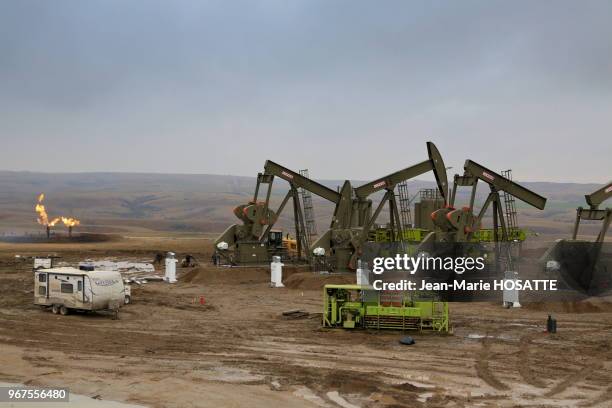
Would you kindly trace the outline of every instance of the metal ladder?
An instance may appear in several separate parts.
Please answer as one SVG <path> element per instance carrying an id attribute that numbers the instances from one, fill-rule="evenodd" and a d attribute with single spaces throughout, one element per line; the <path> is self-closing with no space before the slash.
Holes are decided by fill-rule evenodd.
<path id="1" fill-rule="evenodd" d="M 400 215 L 401 221 L 403 228 L 411 228 L 413 224 L 412 221 L 412 217 L 410 207 L 410 203 L 411 201 L 409 195 L 407 183 L 405 181 L 398 184 L 398 193 L 399 199 Z"/>
<path id="2" fill-rule="evenodd" d="M 505 191 L 503 193 L 503 198 L 505 210 L 506 222 L 507 228 L 510 234 L 515 234 L 518 228 L 516 205 L 515 207 L 516 199 Z M 512 171 L 513 170 L 509 169 L 502 172 L 502 176 L 507 179 L 512 181 Z"/>
<path id="3" fill-rule="evenodd" d="M 307 252 L 311 243 L 316 239 L 317 233 L 314 211 L 312 201 L 312 197 L 311 192 L 300 187 L 299 191 L 301 195 L 302 199 L 304 218 L 306 233 L 304 234 L 306 247 Z M 299 174 L 304 177 L 309 178 L 309 173 L 308 169 L 299 170 Z"/>
<path id="4" fill-rule="evenodd" d="M 500 261 L 506 270 L 515 270 L 518 266 L 515 261 L 520 253 L 522 246 L 520 242 L 516 245 L 515 237 L 517 236 L 519 227 L 518 226 L 516 207 L 516 201 L 514 197 L 503 190 L 504 211 L 506 220 L 506 224 L 509 242 L 504 243 L 508 247 L 500 255 Z M 502 176 L 512 182 L 512 169 L 501 171 Z"/>

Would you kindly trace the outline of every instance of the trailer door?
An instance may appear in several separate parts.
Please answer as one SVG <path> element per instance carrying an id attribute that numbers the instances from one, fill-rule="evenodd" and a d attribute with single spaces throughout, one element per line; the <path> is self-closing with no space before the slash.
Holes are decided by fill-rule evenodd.
<path id="1" fill-rule="evenodd" d="M 40 299 L 46 299 L 49 297 L 48 288 L 48 273 L 44 272 L 36 272 L 35 283 L 35 289 L 36 297 Z"/>
<path id="2" fill-rule="evenodd" d="M 82 292 L 83 299 L 83 303 L 86 304 L 93 304 L 93 292 L 92 287 L 91 280 L 89 276 L 83 276 L 83 294 Z"/>
<path id="3" fill-rule="evenodd" d="M 78 279 L 76 283 L 77 285 L 75 295 L 78 303 L 79 301 L 82 305 L 86 304 L 85 297 L 85 287 L 84 289 L 85 281 L 85 275 L 78 277 Z"/>

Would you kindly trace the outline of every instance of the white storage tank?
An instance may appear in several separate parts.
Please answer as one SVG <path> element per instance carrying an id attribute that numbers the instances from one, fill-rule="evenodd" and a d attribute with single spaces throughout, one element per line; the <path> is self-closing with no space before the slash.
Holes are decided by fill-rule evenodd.
<path id="1" fill-rule="evenodd" d="M 369 279 L 369 275 L 368 264 L 365 262 L 360 261 L 362 260 L 358 260 L 358 264 L 356 272 L 356 281 L 357 285 L 370 285 Z"/>
<path id="2" fill-rule="evenodd" d="M 179 261 L 175 257 L 175 253 L 171 252 L 168 252 L 165 261 L 165 275 L 164 280 L 169 283 L 177 283 L 176 276 L 176 263 Z"/>
<path id="3" fill-rule="evenodd" d="M 271 280 L 270 287 L 284 287 L 284 284 L 282 282 L 282 266 L 285 266 L 281 261 L 281 256 L 273 256 L 273 259 L 271 263 Z"/>
<path id="4" fill-rule="evenodd" d="M 516 289 L 505 289 L 505 281 L 518 281 L 518 272 L 512 271 L 506 271 L 504 275 L 503 305 L 504 307 L 508 308 L 512 307 L 517 308 L 521 307 L 519 300 L 519 291 Z"/>

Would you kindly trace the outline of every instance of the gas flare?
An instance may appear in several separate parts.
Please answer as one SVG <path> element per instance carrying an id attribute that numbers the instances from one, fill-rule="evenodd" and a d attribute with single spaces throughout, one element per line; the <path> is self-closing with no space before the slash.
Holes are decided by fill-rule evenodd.
<path id="1" fill-rule="evenodd" d="M 61 221 L 71 230 L 72 227 L 80 224 L 80 221 L 77 219 L 69 217 L 57 217 L 50 220 L 45 207 L 43 203 L 45 196 L 42 192 L 38 197 L 37 203 L 35 207 L 35 210 L 38 215 L 37 222 L 47 228 L 47 235 L 49 235 L 49 229 L 54 226 Z"/>
<path id="2" fill-rule="evenodd" d="M 57 217 L 55 218 L 48 223 L 49 226 L 52 227 L 56 225 L 60 220 L 60 219 L 61 218 Z"/>
<path id="3" fill-rule="evenodd" d="M 61 220 L 65 226 L 70 227 L 78 226 L 80 224 L 80 220 L 70 217 L 61 217 Z"/>
<path id="4" fill-rule="evenodd" d="M 44 226 L 53 226 L 59 222 L 61 218 L 57 217 L 50 221 L 49 220 L 45 207 L 42 203 L 45 197 L 44 193 L 41 193 L 38 198 L 38 202 L 35 207 L 35 210 L 38 215 L 37 222 Z"/>

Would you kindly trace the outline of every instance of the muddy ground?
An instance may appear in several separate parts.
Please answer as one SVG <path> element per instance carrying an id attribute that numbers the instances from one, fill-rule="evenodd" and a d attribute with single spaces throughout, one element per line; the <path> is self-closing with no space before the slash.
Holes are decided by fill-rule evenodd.
<path id="1" fill-rule="evenodd" d="M 454 331 L 452 335 L 410 333 L 417 340 L 414 346 L 399 345 L 400 332 L 325 330 L 320 328 L 321 294 L 317 280 L 294 270 L 288 288 L 270 289 L 266 269 L 218 268 L 208 265 L 210 242 L 203 239 L 135 238 L 116 242 L 63 244 L 0 244 L 0 381 L 35 385 L 68 387 L 75 393 L 156 407 L 453 407 L 547 407 L 551 406 L 612 407 L 612 304 L 601 301 L 560 304 L 535 304 L 521 309 L 505 310 L 497 304 L 451 304 Z M 58 254 L 63 262 L 75 262 L 85 258 L 152 259 L 157 250 L 194 254 L 203 264 L 199 269 L 178 270 L 184 278 L 177 284 L 151 283 L 133 288 L 133 303 L 123 308 L 118 321 L 105 314 L 54 315 L 32 305 L 33 286 L 30 261 L 19 261 L 15 256 Z M 545 334 L 546 317 L 550 311 L 558 318 L 558 334 Z M 293 320 L 284 318 L 281 312 L 296 308 L 311 313 L 305 318 Z"/>

